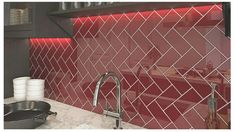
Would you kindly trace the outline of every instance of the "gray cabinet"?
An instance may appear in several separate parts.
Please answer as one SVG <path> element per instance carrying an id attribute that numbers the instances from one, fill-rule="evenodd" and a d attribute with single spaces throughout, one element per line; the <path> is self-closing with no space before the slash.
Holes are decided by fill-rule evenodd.
<path id="1" fill-rule="evenodd" d="M 41 37 L 68 37 L 68 36 L 58 25 L 53 22 L 52 18 L 47 14 L 50 12 L 54 11 L 58 9 L 58 2 L 5 2 L 4 5 L 4 37 L 7 38 L 20 38 Z M 18 11 L 22 13 L 18 15 Z"/>
<path id="2" fill-rule="evenodd" d="M 13 79 L 17 77 L 25 76 L 29 76 L 29 48 L 28 39 L 12 39 L 14 38 L 9 39 L 5 38 L 4 41 L 4 98 L 12 97 L 13 95 Z"/>

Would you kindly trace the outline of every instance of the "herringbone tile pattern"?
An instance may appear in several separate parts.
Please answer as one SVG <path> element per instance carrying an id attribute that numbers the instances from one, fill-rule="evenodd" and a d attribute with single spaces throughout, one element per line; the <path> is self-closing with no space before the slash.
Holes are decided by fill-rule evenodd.
<path id="1" fill-rule="evenodd" d="M 164 10 L 118 14 L 77 18 L 73 18 L 74 24 L 74 34 L 73 38 L 30 38 L 30 73 L 33 78 L 42 78 L 46 80 L 46 86 L 45 93 L 46 97 L 87 110 L 101 113 L 106 104 L 115 109 L 115 83 L 111 79 L 107 81 L 101 90 L 98 107 L 93 107 L 92 102 L 93 94 L 96 83 L 100 75 L 108 71 L 115 71 L 121 80 L 122 90 L 122 98 L 123 120 L 147 128 L 205 128 L 204 119 L 207 114 L 207 99 L 210 95 L 211 90 L 210 85 L 212 82 L 217 83 L 218 87 L 216 93 L 216 97 L 218 101 L 218 111 L 221 124 L 227 126 L 227 120 L 224 116 L 230 106 L 230 39 L 224 36 L 224 26 L 221 5 L 214 5 L 210 6 L 196 7 Z"/>

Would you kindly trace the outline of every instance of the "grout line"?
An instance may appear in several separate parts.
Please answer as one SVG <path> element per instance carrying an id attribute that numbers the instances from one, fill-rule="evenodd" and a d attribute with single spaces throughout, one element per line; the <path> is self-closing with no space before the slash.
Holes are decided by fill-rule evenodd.
<path id="1" fill-rule="evenodd" d="M 223 57 L 227 59 L 227 57 L 222 53 L 221 52 L 221 51 L 216 48 L 218 47 L 216 47 L 208 40 L 206 38 L 206 37 L 202 35 L 199 31 L 194 28 L 206 41 L 207 40 L 207 41 L 210 45 L 216 49 Z"/>
<path id="2" fill-rule="evenodd" d="M 165 38 L 169 33 L 170 31 L 171 33 L 171 31 L 182 19 L 182 17 L 173 9 L 172 9 L 174 13 L 178 15 L 178 17 L 180 17 L 177 21 L 165 34 L 165 35 L 160 34 Z"/>
<path id="3" fill-rule="evenodd" d="M 182 36 L 180 34 L 176 29 L 172 29 L 185 41 L 189 46 L 190 44 L 190 46 L 202 59 L 203 56 L 193 47 L 195 46 L 193 46 Z"/>
<path id="4" fill-rule="evenodd" d="M 169 12 L 162 18 L 156 10 L 153 11 L 161 18 L 161 19 L 156 26 L 154 26 L 152 31 L 150 31 L 150 33 L 145 36 L 148 37 L 152 32 L 156 30 L 156 29 L 166 17 L 170 14 L 171 10 L 169 10 Z"/>
<path id="5" fill-rule="evenodd" d="M 185 118 L 175 105 L 176 104 L 172 104 L 177 111 L 179 112 L 181 117 L 188 123 L 191 128 L 193 127 L 189 121 Z"/>

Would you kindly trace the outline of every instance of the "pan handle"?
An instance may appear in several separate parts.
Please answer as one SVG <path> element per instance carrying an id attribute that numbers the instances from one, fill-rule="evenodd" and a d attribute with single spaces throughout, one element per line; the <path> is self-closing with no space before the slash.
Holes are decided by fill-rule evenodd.
<path id="1" fill-rule="evenodd" d="M 48 111 L 47 113 L 48 115 L 52 115 L 56 116 L 57 114 L 57 112 Z"/>
<path id="2" fill-rule="evenodd" d="M 48 115 L 52 115 L 56 116 L 57 114 L 57 112 L 48 111 L 47 113 L 43 113 L 36 116 L 34 116 L 33 120 L 37 122 L 45 122 Z"/>
<path id="3" fill-rule="evenodd" d="M 38 115 L 33 117 L 33 120 L 37 122 L 45 122 L 47 117 L 47 114 L 43 113 Z"/>

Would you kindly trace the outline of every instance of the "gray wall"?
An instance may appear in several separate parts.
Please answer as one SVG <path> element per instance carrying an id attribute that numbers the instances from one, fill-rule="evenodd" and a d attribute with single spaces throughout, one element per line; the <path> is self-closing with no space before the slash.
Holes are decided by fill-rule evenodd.
<path id="1" fill-rule="evenodd" d="M 29 76 L 29 48 L 28 39 L 8 39 L 4 38 L 4 98 L 11 97 L 13 96 L 13 81 L 12 83 L 13 78 L 19 77 L 22 76 Z"/>

